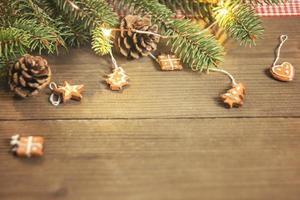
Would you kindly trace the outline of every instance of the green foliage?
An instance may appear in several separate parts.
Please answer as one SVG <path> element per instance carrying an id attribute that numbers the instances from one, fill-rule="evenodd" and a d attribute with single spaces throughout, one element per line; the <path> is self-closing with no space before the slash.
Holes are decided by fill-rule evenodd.
<path id="1" fill-rule="evenodd" d="M 211 66 L 217 66 L 217 63 L 222 60 L 223 52 L 223 47 L 219 45 L 213 36 L 208 34 L 206 31 L 199 32 L 199 28 L 197 28 L 197 25 L 193 23 L 188 20 L 175 20 L 172 24 L 172 29 L 167 30 L 167 34 L 171 36 L 177 35 L 180 37 L 172 37 L 169 39 L 167 44 L 171 46 L 171 51 L 178 55 L 185 63 L 189 63 L 192 68 L 198 70 L 203 71 L 201 70 L 206 70 Z"/>
<path id="2" fill-rule="evenodd" d="M 108 37 L 103 34 L 103 31 L 99 28 L 97 28 L 92 31 L 92 48 L 95 52 L 96 54 L 103 55 L 108 54 L 110 49 L 112 48 L 112 43 Z"/>
<path id="3" fill-rule="evenodd" d="M 53 0 L 56 5 L 63 14 L 62 19 L 64 26 L 60 26 L 63 30 L 69 33 L 65 38 L 66 42 L 71 46 L 78 46 L 82 43 L 86 43 L 90 38 L 89 36 L 91 35 L 92 41 L 92 47 L 97 54 L 105 55 L 104 54 L 108 53 L 108 48 L 112 46 L 101 39 L 100 27 L 106 26 L 113 27 L 118 23 L 118 19 L 116 14 L 112 12 L 112 10 L 109 6 L 106 1 L 102 0 Z M 105 45 L 102 47 L 99 45 Z M 95 37 L 99 36 L 99 38 Z"/>
<path id="4" fill-rule="evenodd" d="M 207 3 L 203 3 L 194 1 L 180 0 L 159 0 L 160 3 L 165 5 L 174 12 L 178 11 L 176 10 L 181 10 L 183 14 L 189 18 L 200 18 L 206 20 L 208 22 L 212 20 L 211 11 L 211 4 Z"/>
<path id="5" fill-rule="evenodd" d="M 85 28 L 83 24 L 77 21 L 72 21 L 74 20 L 67 18 L 69 17 L 61 17 L 56 19 L 57 21 L 56 20 L 57 29 L 62 33 L 61 35 L 67 46 L 74 47 L 79 47 L 83 45 L 88 44 L 90 40 L 90 31 Z"/>
<path id="6" fill-rule="evenodd" d="M 249 6 L 245 4 L 240 4 L 238 0 L 226 0 L 223 5 L 218 6 L 214 8 L 215 18 L 219 25 L 225 29 L 230 35 L 233 38 L 240 41 L 241 44 L 246 45 L 250 45 L 255 44 L 256 39 L 261 37 L 263 32 L 262 23 L 258 16 L 256 15 L 254 9 Z"/>
<path id="7" fill-rule="evenodd" d="M 100 28 L 105 27 L 112 28 L 118 24 L 118 18 L 107 1 L 112 5 L 117 5 L 118 9 L 128 8 L 135 13 L 151 15 L 153 22 L 159 25 L 161 34 L 168 36 L 167 43 L 170 47 L 171 51 L 181 57 L 183 61 L 192 67 L 201 71 L 216 66 L 218 62 L 222 60 L 223 50 L 214 37 L 205 30 L 201 31 L 197 24 L 187 19 L 174 19 L 174 12 L 178 9 L 182 10 L 188 16 L 194 18 L 200 18 L 210 23 L 216 20 L 220 26 L 224 28 L 233 38 L 239 40 L 243 44 L 253 44 L 256 39 L 262 34 L 262 29 L 260 21 L 249 4 L 258 4 L 262 1 L 268 3 L 279 3 L 285 0 L 251 0 L 247 1 L 233 0 L 225 0 L 225 6 L 229 11 L 224 14 L 222 10 L 224 6 L 222 5 L 199 2 L 194 0 L 83 0 L 1 0 L 0 5 L 0 59 L 3 63 L 10 59 L 15 57 L 28 51 L 33 51 L 51 53 L 57 53 L 59 47 L 78 46 L 84 45 L 91 42 L 93 48 L 96 53 L 102 55 L 107 53 L 113 45 L 106 37 Z"/>
<path id="8" fill-rule="evenodd" d="M 110 26 L 115 26 L 118 22 L 118 18 L 112 11 L 106 1 L 102 0 L 20 0 L 4 0 L 0 2 L 0 29 L 0 42 L 1 46 L 0 57 L 11 58 L 23 54 L 28 51 L 34 51 L 50 53 L 57 53 L 59 48 L 59 47 L 76 46 L 84 45 L 91 41 L 92 37 L 94 38 L 93 44 L 100 44 L 96 42 L 95 35 L 92 35 L 92 30 L 104 25 Z M 100 46 L 95 46 L 92 48 L 99 50 Z"/>
<path id="9" fill-rule="evenodd" d="M 41 54 L 43 50 L 46 50 L 48 54 L 49 53 L 53 53 L 58 52 L 58 47 L 61 46 L 65 46 L 64 41 L 60 35 L 60 34 L 57 29 L 51 26 L 47 26 L 43 24 L 39 24 L 35 19 L 17 19 L 12 25 L 13 27 L 23 31 L 25 34 L 29 35 L 29 47 L 30 51 L 37 51 Z"/>
<path id="10" fill-rule="evenodd" d="M 83 24 L 85 28 L 93 28 L 97 26 L 107 25 L 112 26 L 116 25 L 118 23 L 116 14 L 112 12 L 112 11 L 108 4 L 103 0 L 54 0 L 57 5 L 61 11 L 62 11 L 67 15 L 68 15 L 75 20 L 81 21 Z"/>
<path id="11" fill-rule="evenodd" d="M 22 54 L 26 52 L 26 50 L 29 46 L 29 39 L 30 35 L 27 34 L 22 30 L 16 28 L 10 27 L 8 28 L 1 28 L 0 31 L 0 59 L 2 59 L 6 60 L 12 57 L 14 57 L 21 53 Z"/>
<path id="12" fill-rule="evenodd" d="M 152 18 L 155 23 L 161 26 L 162 33 L 172 37 L 167 38 L 167 44 L 171 47 L 171 51 L 181 57 L 183 61 L 187 63 L 195 69 L 200 70 L 206 70 L 217 65 L 218 62 L 221 61 L 223 53 L 223 49 L 213 37 L 208 32 L 204 31 L 201 32 L 200 28 L 194 23 L 189 20 L 177 20 L 172 18 L 172 11 L 165 6 L 161 4 L 156 0 L 120 0 L 119 7 L 123 7 L 125 5 L 130 7 L 136 11 L 145 14 L 150 14 Z"/>

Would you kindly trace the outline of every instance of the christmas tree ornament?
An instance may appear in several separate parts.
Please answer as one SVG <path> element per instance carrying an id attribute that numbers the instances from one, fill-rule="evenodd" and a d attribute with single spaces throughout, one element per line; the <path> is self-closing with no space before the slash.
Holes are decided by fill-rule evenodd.
<path id="1" fill-rule="evenodd" d="M 153 51 L 157 49 L 157 45 L 159 41 L 160 37 L 157 33 L 158 31 L 158 26 L 151 23 L 151 18 L 148 16 L 141 17 L 137 15 L 128 15 L 122 19 L 120 26 L 120 31 L 117 36 L 117 45 L 119 49 L 121 54 L 129 58 L 133 58 L 137 59 L 143 56 L 147 56 Z"/>
<path id="2" fill-rule="evenodd" d="M 168 55 L 163 54 L 158 56 L 158 62 L 162 70 L 165 71 L 182 70 L 183 68 L 179 58 L 174 55 L 166 54 Z"/>
<path id="3" fill-rule="evenodd" d="M 125 86 L 129 85 L 129 81 L 128 83 L 129 78 L 128 76 L 122 67 L 118 67 L 118 68 L 113 69 L 113 73 L 109 74 L 107 79 L 106 80 L 107 84 L 109 84 L 111 90 L 116 91 L 122 90 L 124 86 Z"/>
<path id="4" fill-rule="evenodd" d="M 81 94 L 81 93 L 83 89 L 84 85 L 72 85 L 70 84 L 66 81 L 64 81 L 64 85 L 62 86 L 57 86 L 55 82 L 50 83 L 49 87 L 52 91 L 52 93 L 50 96 L 50 101 L 53 105 L 58 106 L 61 102 L 65 103 L 70 100 L 72 99 L 73 100 L 79 101 L 83 98 Z M 54 99 L 56 96 L 56 100 Z"/>
<path id="5" fill-rule="evenodd" d="M 232 88 L 230 89 L 224 94 L 220 96 L 222 100 L 228 107 L 228 108 L 239 107 L 243 105 L 244 104 L 245 94 L 245 88 L 243 84 L 241 83 L 237 83 L 233 76 L 227 71 L 222 69 L 214 68 L 213 68 L 209 70 L 222 73 L 226 75 L 230 78 L 232 86 Z"/>
<path id="6" fill-rule="evenodd" d="M 115 91 L 119 91 L 123 89 L 123 87 L 129 85 L 129 81 L 128 83 L 129 78 L 127 74 L 123 68 L 118 66 L 118 65 L 115 58 L 114 57 L 112 52 L 111 50 L 109 51 L 112 61 L 113 65 L 113 69 L 111 74 L 107 75 L 106 83 L 109 85 L 111 90 Z"/>
<path id="7" fill-rule="evenodd" d="M 15 135 L 11 137 L 11 139 L 10 143 L 12 147 L 12 152 L 14 152 L 17 156 L 22 157 L 40 157 L 43 155 L 44 145 L 44 138 L 40 136 L 25 136 Z"/>
<path id="8" fill-rule="evenodd" d="M 283 62 L 282 64 L 278 65 L 277 64 L 278 59 L 279 61 L 280 56 L 280 52 L 283 44 L 288 38 L 288 36 L 286 35 L 281 35 L 280 39 L 280 43 L 277 49 L 276 57 L 272 66 L 270 69 L 271 74 L 274 78 L 278 80 L 288 82 L 286 81 L 291 81 L 294 79 L 295 71 L 295 70 L 292 64 L 288 62 Z"/>
<path id="9" fill-rule="evenodd" d="M 51 77 L 51 70 L 48 64 L 47 60 L 39 56 L 34 56 L 26 54 L 21 57 L 10 67 L 9 72 L 9 85 L 11 90 L 18 96 L 24 98 L 36 95 L 44 88 L 50 83 Z"/>
<path id="10" fill-rule="evenodd" d="M 229 108 L 242 106 L 244 102 L 245 90 L 244 84 L 240 83 L 239 84 L 233 85 L 231 89 L 228 90 L 225 94 L 221 95 L 223 102 L 229 106 Z"/>

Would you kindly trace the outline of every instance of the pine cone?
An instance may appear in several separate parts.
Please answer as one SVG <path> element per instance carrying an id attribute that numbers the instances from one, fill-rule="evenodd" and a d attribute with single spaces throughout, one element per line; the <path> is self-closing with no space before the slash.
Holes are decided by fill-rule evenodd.
<path id="1" fill-rule="evenodd" d="M 120 50 L 121 54 L 129 58 L 138 58 L 142 56 L 149 56 L 150 52 L 156 50 L 159 40 L 159 36 L 151 34 L 146 34 L 134 32 L 134 30 L 146 31 L 156 33 L 158 32 L 158 25 L 151 25 L 151 18 L 148 16 L 141 17 L 136 15 L 127 15 L 121 22 L 120 28 L 121 30 L 118 36 L 117 43 L 118 41 L 118 46 Z"/>
<path id="2" fill-rule="evenodd" d="M 38 95 L 39 91 L 46 87 L 50 83 L 51 75 L 51 71 L 46 60 L 39 56 L 33 56 L 26 54 L 20 58 L 10 67 L 9 72 L 9 85 L 11 90 L 17 95 L 24 98 L 31 96 Z"/>

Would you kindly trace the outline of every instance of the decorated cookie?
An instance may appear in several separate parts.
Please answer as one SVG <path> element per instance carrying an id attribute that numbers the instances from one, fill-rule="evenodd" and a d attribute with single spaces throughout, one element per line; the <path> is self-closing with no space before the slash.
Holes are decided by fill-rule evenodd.
<path id="1" fill-rule="evenodd" d="M 276 65 L 272 67 L 271 68 L 270 70 L 273 77 L 278 80 L 283 81 L 292 81 L 294 77 L 295 73 L 294 67 L 288 62 L 285 62 L 280 65 Z"/>

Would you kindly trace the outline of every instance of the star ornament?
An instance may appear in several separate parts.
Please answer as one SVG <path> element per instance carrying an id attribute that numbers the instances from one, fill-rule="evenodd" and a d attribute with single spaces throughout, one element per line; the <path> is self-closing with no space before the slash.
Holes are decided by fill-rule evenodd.
<path id="1" fill-rule="evenodd" d="M 71 85 L 66 81 L 64 81 L 64 85 L 62 86 L 58 86 L 57 88 L 53 89 L 53 93 L 54 93 L 62 98 L 63 103 L 64 103 L 71 99 L 79 101 L 83 98 L 82 97 L 81 93 L 84 86 L 85 85 Z"/>
<path id="2" fill-rule="evenodd" d="M 109 74 L 107 79 L 106 80 L 107 84 L 111 85 L 110 86 L 110 89 L 114 91 L 119 91 L 123 89 L 123 87 L 129 85 L 129 81 L 128 83 L 129 78 L 127 74 L 126 73 L 123 68 L 119 67 L 113 70 L 113 73 Z"/>

